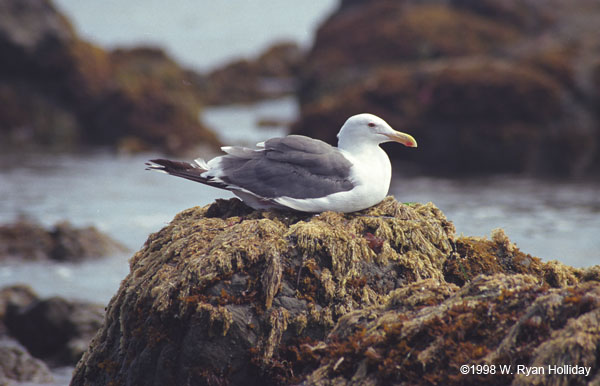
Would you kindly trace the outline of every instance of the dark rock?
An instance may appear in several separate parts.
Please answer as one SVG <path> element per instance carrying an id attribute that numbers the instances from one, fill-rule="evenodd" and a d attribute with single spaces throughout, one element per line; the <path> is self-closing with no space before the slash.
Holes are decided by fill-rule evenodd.
<path id="1" fill-rule="evenodd" d="M 176 152 L 189 150 L 203 143 L 210 146 L 219 145 L 216 135 L 201 124 L 199 120 L 199 115 L 203 105 L 202 98 L 194 83 L 195 74 L 191 71 L 183 69 L 161 50 L 154 48 L 142 47 L 128 50 L 115 50 L 108 54 L 112 70 L 113 83 L 117 86 L 109 89 L 104 98 L 95 109 L 86 112 L 91 120 L 97 124 L 98 129 L 90 133 L 98 137 L 92 139 L 99 143 L 109 142 L 115 137 L 119 138 L 119 145 L 131 143 L 132 137 L 148 147 L 158 147 L 170 152 Z"/>
<path id="2" fill-rule="evenodd" d="M 91 226 L 83 228 L 76 228 L 67 222 L 56 223 L 50 233 L 54 242 L 50 255 L 51 259 L 61 261 L 72 261 L 83 260 L 88 258 L 106 256 L 115 253 L 124 253 L 127 248 Z"/>
<path id="3" fill-rule="evenodd" d="M 580 322 L 589 326 L 598 309 L 600 269 L 577 269 L 554 262 L 547 263 L 519 251 L 499 229 L 490 240 L 454 236 L 454 225 L 432 203 L 404 205 L 388 198 L 378 205 L 357 213 L 344 214 L 329 212 L 313 215 L 284 212 L 248 212 L 237 200 L 221 201 L 216 205 L 182 211 L 168 226 L 150 236 L 142 249 L 130 260 L 131 270 L 108 307 L 105 323 L 76 367 L 72 385 L 119 384 L 185 384 L 202 385 L 225 384 L 329 384 L 333 383 L 376 384 L 455 381 L 466 382 L 455 367 L 459 362 L 508 364 L 513 352 L 523 365 L 552 357 L 561 365 L 569 356 L 558 342 L 544 355 L 540 349 L 554 340 L 553 330 L 567 335 Z M 597 351 L 569 346 L 574 359 L 582 352 L 580 364 L 594 367 L 591 373 L 596 374 Z M 527 330 L 533 312 L 545 330 L 538 338 Z M 600 339 L 599 330 L 589 327 L 584 333 L 594 348 Z M 549 307 L 548 299 L 559 296 L 558 308 Z M 516 377 L 512 375 L 500 379 L 505 383 Z"/>
<path id="4" fill-rule="evenodd" d="M 205 103 L 211 105 L 217 105 L 237 103 L 250 103 L 265 99 L 280 97 L 294 93 L 296 80 L 304 56 L 301 50 L 295 43 L 281 42 L 270 47 L 256 58 L 245 60 L 237 60 L 227 64 L 197 79 L 202 98 Z"/>
<path id="5" fill-rule="evenodd" d="M 21 219 L 13 224 L 0 226 L 0 259 L 39 260 L 76 261 L 105 256 L 116 253 L 123 253 L 127 251 L 126 247 L 102 233 L 93 227 L 77 228 L 66 222 L 57 223 L 48 231 L 40 225 L 31 222 L 25 219 Z"/>
<path id="6" fill-rule="evenodd" d="M 408 153 L 390 148 L 394 158 L 412 162 L 427 171 L 468 173 L 491 172 L 525 172 L 542 174 L 575 175 L 598 171 L 600 131 L 600 116 L 595 106 L 597 94 L 593 86 L 594 70 L 600 57 L 600 38 L 591 29 L 600 22 L 600 6 L 593 0 L 552 0 L 546 3 L 524 0 L 496 0 L 366 1 L 343 1 L 338 10 L 321 25 L 302 70 L 298 93 L 301 104 L 301 115 L 292 132 L 318 137 L 334 144 L 335 135 L 347 117 L 365 111 L 380 115 L 394 127 L 413 134 L 419 143 L 419 151 Z"/>
<path id="7" fill-rule="evenodd" d="M 102 323 L 104 311 L 104 306 L 86 302 L 65 300 L 59 297 L 54 297 L 46 299 L 37 300 L 26 306 L 20 307 L 9 304 L 4 320 L 10 335 L 18 339 L 29 351 L 33 355 L 55 365 L 72 365 L 76 363 L 86 349 L 92 336 L 96 333 Z"/>
<path id="8" fill-rule="evenodd" d="M 32 357 L 25 348 L 15 341 L 7 338 L 0 338 L 0 384 L 5 385 L 10 385 L 19 382 L 46 383 L 51 382 L 53 378 L 50 370 L 45 363 L 38 359 Z"/>
<path id="9" fill-rule="evenodd" d="M 7 309 L 9 305 L 14 306 L 20 307 L 24 307 L 30 304 L 34 301 L 39 299 L 38 295 L 27 285 L 18 284 L 11 286 L 5 287 L 0 289 L 0 319 L 3 319 Z"/>
<path id="10" fill-rule="evenodd" d="M 472 60 L 458 59 L 428 64 L 385 68 L 366 75 L 365 82 L 343 89 L 344 97 L 306 105 L 302 123 L 296 127 L 296 133 L 317 137 L 333 143 L 338 130 L 324 131 L 325 127 L 340 128 L 347 116 L 347 106 L 358 106 L 383 117 L 400 131 L 408 131 L 418 139 L 419 147 L 418 152 L 407 152 L 400 146 L 389 146 L 388 152 L 392 158 L 408 160 L 437 172 L 465 171 L 470 172 L 518 172 L 535 169 L 541 141 L 547 141 L 550 148 L 554 141 L 557 151 L 560 142 L 564 153 L 571 149 L 574 163 L 581 154 L 580 149 L 588 147 L 584 133 L 580 135 L 569 126 L 570 135 L 552 125 L 561 122 L 561 108 L 562 93 L 558 84 L 552 79 L 527 68 L 521 68 L 505 61 L 477 59 Z M 561 161 L 566 162 L 567 155 L 563 153 Z"/>
<path id="11" fill-rule="evenodd" d="M 203 143 L 212 146 L 218 145 L 217 137 L 199 122 L 198 117 L 202 103 L 191 82 L 194 75 L 182 69 L 161 51 L 156 49 L 138 49 L 109 52 L 80 39 L 64 16 L 47 0 L 7 0 L 0 4 L 0 123 L 0 137 L 4 144 L 36 144 L 56 146 L 103 145 L 132 149 L 155 148 L 171 152 L 188 149 Z"/>
<path id="12" fill-rule="evenodd" d="M 28 285 L 15 285 L 6 287 L 0 289 L 0 338 L 8 334 L 6 327 L 4 324 L 4 319 L 6 314 L 6 310 L 10 307 L 24 307 L 39 299 L 36 293 Z"/>

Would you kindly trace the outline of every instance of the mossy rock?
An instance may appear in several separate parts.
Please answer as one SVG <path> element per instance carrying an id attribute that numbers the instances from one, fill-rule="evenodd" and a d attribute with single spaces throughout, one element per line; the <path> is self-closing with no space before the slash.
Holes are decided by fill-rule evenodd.
<path id="1" fill-rule="evenodd" d="M 78 368 L 73 384 L 109 383 L 148 384 L 160 379 L 163 384 L 185 384 L 197 376 L 207 380 L 228 379 L 235 383 L 254 384 L 266 378 L 274 382 L 287 377 L 276 357 L 281 346 L 298 344 L 302 339 L 322 340 L 343 314 L 366 306 L 381 304 L 389 292 L 407 283 L 427 278 L 442 280 L 443 261 L 452 251 L 453 226 L 433 204 L 405 206 L 389 198 L 377 206 L 355 214 L 324 213 L 317 215 L 250 211 L 236 199 L 203 208 L 193 208 L 182 212 L 166 227 L 149 237 L 145 245 L 131 260 L 131 272 L 109 305 L 106 323 Z M 148 382 L 150 372 L 160 377 Z"/>
<path id="2" fill-rule="evenodd" d="M 492 240 L 456 238 L 453 224 L 432 204 L 402 204 L 389 197 L 378 205 L 360 212 L 345 214 L 330 212 L 312 215 L 293 212 L 253 211 L 237 199 L 219 200 L 213 205 L 188 209 L 178 214 L 168 226 L 150 236 L 144 246 L 130 261 L 130 272 L 109 304 L 105 322 L 76 369 L 72 385 L 113 384 L 245 384 L 288 384 L 308 381 L 318 383 L 324 379 L 345 377 L 360 367 L 365 354 L 375 361 L 387 358 L 377 346 L 370 350 L 366 344 L 398 332 L 398 323 L 418 323 L 413 317 L 426 308 L 442 307 L 437 313 L 451 312 L 454 318 L 463 310 L 475 313 L 461 303 L 469 296 L 479 300 L 475 314 L 458 327 L 453 338 L 457 342 L 477 325 L 475 319 L 493 301 L 496 307 L 508 307 L 501 297 L 509 298 L 522 287 L 529 291 L 525 299 L 510 306 L 511 313 L 503 319 L 486 318 L 486 329 L 478 333 L 481 339 L 493 331 L 495 339 L 486 350 L 473 350 L 483 356 L 491 352 L 535 298 L 561 287 L 599 278 L 597 270 L 576 270 L 558 263 L 545 263 L 518 250 L 500 230 L 496 232 Z M 419 333 L 411 337 L 410 345 L 390 357 L 380 370 L 368 363 L 366 375 L 375 370 L 375 383 L 395 379 L 388 370 L 405 364 L 401 358 L 415 344 L 421 349 L 446 331 L 440 326 L 428 332 L 428 340 L 419 343 Z M 404 311 L 392 320 L 376 322 L 379 318 L 399 310 Z M 487 291 L 481 283 L 486 280 L 495 280 L 496 288 Z M 449 349 L 449 340 L 435 350 Z M 478 274 L 496 274 L 484 280 Z M 451 307 L 442 306 L 450 299 L 454 299 Z M 364 329 L 371 322 L 379 327 Z M 372 331 L 377 331 L 374 337 L 366 339 Z"/>
<path id="3" fill-rule="evenodd" d="M 600 380 L 597 348 L 600 343 L 600 283 L 592 281 L 554 289 L 533 276 L 520 274 L 511 275 L 498 274 L 491 276 L 479 276 L 462 288 L 430 279 L 421 281 L 390 293 L 388 302 L 384 306 L 371 307 L 351 313 L 341 318 L 326 340 L 317 345 L 300 347 L 297 361 L 318 366 L 301 384 L 307 385 L 357 385 L 421 384 L 468 385 L 486 384 L 493 385 L 578 385 L 593 384 Z M 568 374 L 549 374 L 548 365 L 565 366 L 578 366 L 587 369 L 588 376 Z M 529 368 L 545 368 L 545 374 L 527 375 L 518 371 L 519 365 Z M 485 367 L 489 374 L 477 373 L 477 365 L 481 370 Z M 467 373 L 462 373 L 461 366 L 469 366 Z M 501 366 L 511 367 L 502 373 Z"/>

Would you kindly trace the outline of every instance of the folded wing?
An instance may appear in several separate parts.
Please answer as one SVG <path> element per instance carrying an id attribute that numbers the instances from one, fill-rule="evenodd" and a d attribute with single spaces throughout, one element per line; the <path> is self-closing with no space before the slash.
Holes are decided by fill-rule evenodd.
<path id="1" fill-rule="evenodd" d="M 209 166 L 214 162 L 215 167 L 205 174 L 212 174 L 233 189 L 239 188 L 265 198 L 289 197 L 296 198 L 310 198 L 321 197 L 338 192 L 351 190 L 354 186 L 349 177 L 351 164 L 339 150 L 321 141 L 302 136 L 292 135 L 286 137 L 271 139 L 262 144 L 263 148 L 258 150 L 254 150 L 238 147 L 227 147 L 223 149 L 229 154 L 210 161 Z"/>

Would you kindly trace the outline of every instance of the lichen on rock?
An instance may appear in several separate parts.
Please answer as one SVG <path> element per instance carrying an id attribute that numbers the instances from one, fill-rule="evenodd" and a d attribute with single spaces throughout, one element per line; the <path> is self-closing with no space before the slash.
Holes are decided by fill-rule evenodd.
<path id="1" fill-rule="evenodd" d="M 425 379 L 424 370 L 435 369 L 432 383 L 457 374 L 455 367 L 461 361 L 474 364 L 487 358 L 506 358 L 505 353 L 517 353 L 526 361 L 539 357 L 527 356 L 570 318 L 578 317 L 595 308 L 594 299 L 583 299 L 583 291 L 596 291 L 598 269 L 579 270 L 557 263 L 546 263 L 522 252 L 500 231 L 495 232 L 491 240 L 456 237 L 454 226 L 434 204 L 402 204 L 390 197 L 372 208 L 349 214 L 326 212 L 317 215 L 274 211 L 253 211 L 238 200 L 220 200 L 209 206 L 192 208 L 177 214 L 171 223 L 152 235 L 130 261 L 130 272 L 109 305 L 104 325 L 77 366 L 72 384 L 200 384 L 305 384 L 414 382 Z M 537 303 L 542 311 L 533 319 L 548 327 L 547 334 L 536 340 L 527 329 L 530 323 L 522 319 Z M 566 298 L 569 293 L 579 294 L 569 300 L 574 306 L 554 308 L 544 306 L 544 296 Z M 524 343 L 520 325 L 530 343 Z M 518 335 L 516 343 L 508 337 Z"/>

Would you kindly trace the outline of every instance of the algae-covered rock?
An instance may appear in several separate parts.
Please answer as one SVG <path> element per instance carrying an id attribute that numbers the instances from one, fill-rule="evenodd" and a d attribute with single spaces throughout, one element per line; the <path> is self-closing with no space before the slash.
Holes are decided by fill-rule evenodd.
<path id="1" fill-rule="evenodd" d="M 300 360 L 320 364 L 304 381 L 304 385 L 359 385 L 418 384 L 471 385 L 486 383 L 495 385 L 519 384 L 563 384 L 580 385 L 598 382 L 598 347 L 600 340 L 598 317 L 600 310 L 600 282 L 588 282 L 556 289 L 552 289 L 534 276 L 519 274 L 511 275 L 497 274 L 493 276 L 479 276 L 460 289 L 453 285 L 426 280 L 412 284 L 406 288 L 392 292 L 387 304 L 353 312 L 340 319 L 336 327 L 316 349 L 302 347 Z M 587 367 L 591 375 L 549 374 L 547 365 Z M 530 369 L 544 367 L 545 374 L 527 376 L 518 370 L 519 365 Z M 417 308 L 411 303 L 415 293 L 420 297 Z M 487 372 L 477 371 L 477 366 L 485 366 Z M 511 367 L 502 373 L 501 366 Z M 470 366 L 466 371 L 460 367 L 465 365 Z"/>
<path id="2" fill-rule="evenodd" d="M 546 263 L 522 252 L 498 229 L 489 240 L 455 236 L 454 226 L 434 204 L 402 204 L 389 197 L 380 204 L 360 212 L 345 214 L 326 212 L 317 215 L 253 211 L 236 199 L 181 211 L 168 226 L 150 236 L 144 246 L 130 260 L 130 272 L 108 306 L 105 322 L 76 368 L 72 385 L 119 384 L 259 385 L 282 384 L 376 384 L 433 382 L 466 382 L 455 367 L 462 361 L 468 365 L 489 357 L 489 363 L 504 363 L 514 352 L 527 365 L 550 353 L 535 353 L 538 347 L 564 328 L 594 309 L 599 269 L 576 270 L 556 262 Z M 531 313 L 545 330 L 537 339 L 523 317 Z M 560 307 L 545 306 L 548 298 L 566 299 Z M 590 363 L 591 353 L 586 347 L 584 363 Z M 593 330 L 585 332 L 595 339 Z M 501 382 L 515 378 L 508 375 Z"/>
<path id="3" fill-rule="evenodd" d="M 540 258 L 523 253 L 508 238 L 502 229 L 495 229 L 492 233 L 492 240 L 478 237 L 460 237 L 456 239 L 456 253 L 445 261 L 444 272 L 446 281 L 462 286 L 481 273 L 489 275 L 498 273 L 517 274 L 528 274 L 536 276 L 552 287 L 563 287 L 577 283 L 583 276 L 587 275 L 584 280 L 596 280 L 592 270 L 584 270 L 567 266 L 557 261 L 542 262 Z"/>
<path id="4" fill-rule="evenodd" d="M 183 69 L 160 50 L 147 48 L 107 51 L 80 38 L 65 16 L 48 0 L 5 0 L 0 3 L 0 142 L 5 145 L 39 145 L 67 148 L 84 145 L 102 145 L 129 150 L 136 150 L 154 148 L 171 152 L 188 150 L 200 144 L 212 146 L 218 145 L 216 135 L 200 123 L 199 116 L 202 103 L 191 82 L 195 76 Z"/>
<path id="5" fill-rule="evenodd" d="M 353 310 L 382 303 L 390 291 L 417 280 L 426 279 L 443 280 L 442 270 L 445 259 L 452 251 L 453 226 L 433 204 L 402 205 L 390 198 L 375 207 L 355 214 L 324 213 L 313 216 L 294 213 L 255 212 L 233 215 L 228 205 L 239 206 L 237 199 L 210 207 L 189 209 L 177 215 L 170 225 L 150 236 L 145 245 L 131 260 L 131 272 L 109 305 L 105 325 L 80 363 L 73 384 L 107 384 L 112 381 L 130 384 L 147 384 L 159 381 L 163 384 L 200 384 L 227 380 L 235 384 L 286 381 L 291 375 L 279 355 L 281 347 L 298 344 L 304 340 L 323 340 L 340 317 Z"/>

